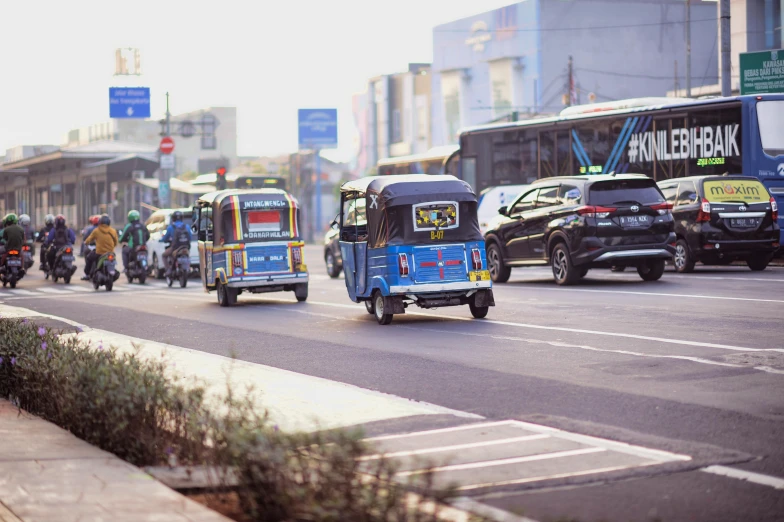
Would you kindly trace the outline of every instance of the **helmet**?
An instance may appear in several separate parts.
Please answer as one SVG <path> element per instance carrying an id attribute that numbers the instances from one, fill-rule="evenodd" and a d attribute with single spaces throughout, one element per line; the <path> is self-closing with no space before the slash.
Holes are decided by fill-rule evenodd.
<path id="1" fill-rule="evenodd" d="M 111 224 L 111 220 L 108 214 L 102 214 L 100 217 L 99 223 L 102 224 L 109 225 Z"/>
<path id="2" fill-rule="evenodd" d="M 60 214 L 58 214 L 55 219 L 55 225 L 58 229 L 59 228 L 65 227 L 66 224 L 66 220 L 64 216 Z"/>
<path id="3" fill-rule="evenodd" d="M 90 221 L 91 225 L 96 226 L 99 224 L 100 216 L 96 215 L 94 215 L 89 218 L 89 223 Z"/>
<path id="4" fill-rule="evenodd" d="M 140 213 L 136 210 L 130 210 L 128 214 L 128 221 L 131 222 L 139 221 L 140 217 Z"/>
<path id="5" fill-rule="evenodd" d="M 45 217 L 45 224 L 48 225 L 53 225 L 55 220 L 55 217 L 51 214 L 47 214 Z"/>
<path id="6" fill-rule="evenodd" d="M 181 211 L 175 211 L 172 215 L 172 221 L 175 222 L 181 222 L 183 218 L 183 215 Z"/>
<path id="7" fill-rule="evenodd" d="M 4 221 L 4 222 L 6 226 L 15 224 L 19 221 L 15 213 L 10 213 L 5 216 Z"/>
<path id="8" fill-rule="evenodd" d="M 19 224 L 23 226 L 29 226 L 31 221 L 30 216 L 26 214 L 22 214 L 19 218 Z"/>

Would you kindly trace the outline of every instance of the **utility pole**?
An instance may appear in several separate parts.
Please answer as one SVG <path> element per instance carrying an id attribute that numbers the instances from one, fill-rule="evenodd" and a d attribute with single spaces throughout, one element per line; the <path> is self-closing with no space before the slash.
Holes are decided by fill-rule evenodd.
<path id="1" fill-rule="evenodd" d="M 320 169 L 320 148 L 316 146 L 315 153 L 315 165 L 314 169 L 316 174 L 316 180 L 315 189 L 316 193 L 315 224 L 314 229 L 317 235 L 321 233 L 321 215 L 322 193 L 322 185 Z"/>
<path id="2" fill-rule="evenodd" d="M 691 0 L 686 0 L 686 97 L 691 97 L 691 33 L 690 29 L 691 11 Z"/>
<path id="3" fill-rule="evenodd" d="M 720 0 L 720 26 L 721 48 L 721 95 L 726 97 L 731 95 L 731 53 L 730 0 Z"/>
<path id="4" fill-rule="evenodd" d="M 159 204 L 160 208 L 171 208 L 171 200 L 170 179 L 172 176 L 172 171 L 168 168 L 161 168 L 159 171 L 159 184 L 158 188 Z M 170 126 L 169 92 L 166 92 L 166 104 L 165 127 L 164 133 L 165 137 L 171 137 Z"/>
<path id="5" fill-rule="evenodd" d="M 564 105 L 568 107 L 572 105 L 573 79 L 573 60 L 570 54 L 568 61 L 568 73 L 567 86 L 566 93 L 564 97 Z"/>
<path id="6" fill-rule="evenodd" d="M 678 70 L 678 62 L 676 59 L 674 62 L 674 96 L 676 97 L 680 97 L 679 92 Z"/>

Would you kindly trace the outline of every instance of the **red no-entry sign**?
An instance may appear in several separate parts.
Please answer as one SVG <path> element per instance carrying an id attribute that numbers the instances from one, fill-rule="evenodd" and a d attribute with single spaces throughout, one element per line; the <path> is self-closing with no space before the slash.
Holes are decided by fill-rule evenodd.
<path id="1" fill-rule="evenodd" d="M 163 137 L 160 143 L 159 150 L 164 154 L 171 154 L 175 148 L 174 141 L 171 137 Z"/>

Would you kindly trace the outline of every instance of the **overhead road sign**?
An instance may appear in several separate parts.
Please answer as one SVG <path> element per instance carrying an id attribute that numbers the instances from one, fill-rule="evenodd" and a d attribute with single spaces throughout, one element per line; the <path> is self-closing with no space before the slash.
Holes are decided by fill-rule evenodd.
<path id="1" fill-rule="evenodd" d="M 298 125 L 299 149 L 330 149 L 337 148 L 338 144 L 337 127 L 337 109 L 299 109 L 298 114 Z"/>
<path id="2" fill-rule="evenodd" d="M 770 50 L 756 52 L 740 53 L 740 95 L 748 95 L 771 93 L 784 93 L 784 49 Z"/>
<path id="3" fill-rule="evenodd" d="M 151 113 L 150 110 L 150 89 L 146 87 L 109 87 L 110 109 L 110 118 L 149 118 Z"/>

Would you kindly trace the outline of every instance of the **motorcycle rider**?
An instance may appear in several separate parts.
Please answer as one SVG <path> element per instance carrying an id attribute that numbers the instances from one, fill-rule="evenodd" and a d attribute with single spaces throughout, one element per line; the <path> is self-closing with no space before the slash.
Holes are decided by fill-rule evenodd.
<path id="1" fill-rule="evenodd" d="M 92 231 L 85 241 L 88 244 L 94 241 L 96 245 L 95 250 L 89 252 L 86 257 L 85 275 L 81 279 L 86 281 L 90 280 L 98 261 L 102 255 L 113 252 L 118 243 L 118 239 L 116 231 L 111 226 L 111 219 L 107 214 L 103 214 L 100 218 L 98 227 Z"/>
<path id="2" fill-rule="evenodd" d="M 20 215 L 18 220 L 20 226 L 24 229 L 25 235 L 25 242 L 34 240 L 34 231 L 31 224 L 31 220 L 30 216 L 26 214 Z"/>
<path id="3" fill-rule="evenodd" d="M 149 229 L 140 222 L 140 213 L 136 210 L 131 210 L 128 214 L 128 223 L 123 230 L 119 242 L 123 243 L 127 242 L 128 244 L 124 246 L 122 252 L 124 272 L 128 271 L 130 260 L 130 255 L 133 250 L 138 247 L 146 244 L 150 237 Z"/>
<path id="4" fill-rule="evenodd" d="M 66 226 L 66 219 L 62 214 L 55 217 L 55 226 L 50 232 L 44 244 L 48 248 L 47 257 L 48 266 L 50 270 L 54 270 L 55 261 L 57 252 L 63 247 L 69 245 L 73 246 L 76 240 L 76 236 L 74 231 Z"/>
<path id="5" fill-rule="evenodd" d="M 45 225 L 39 232 L 37 239 L 38 242 L 43 244 L 45 240 L 48 236 L 50 232 L 54 227 L 55 216 L 51 214 L 47 214 L 45 217 Z M 46 262 L 46 248 L 42 247 L 39 254 L 40 255 L 39 264 L 39 270 L 44 270 Z"/>
<path id="6" fill-rule="evenodd" d="M 89 217 L 89 224 L 82 232 L 82 242 L 81 251 L 80 255 L 85 256 L 87 249 L 87 243 L 85 240 L 99 224 L 100 216 L 94 215 Z"/>
<path id="7" fill-rule="evenodd" d="M 184 246 L 189 251 L 192 237 L 190 228 L 183 223 L 183 215 L 181 211 L 175 211 L 172 215 L 170 224 L 160 241 L 165 243 L 170 242 L 170 246 L 166 248 L 163 254 L 163 258 L 166 266 L 166 276 L 170 278 L 172 267 L 171 258 L 173 253 Z"/>
<path id="8" fill-rule="evenodd" d="M 25 238 L 24 229 L 18 225 L 18 218 L 14 213 L 8 213 L 3 220 L 4 228 L 0 232 L 0 244 L 4 245 L 4 250 L 0 259 L 0 265 L 4 267 L 8 251 L 14 250 L 21 251 Z"/>

